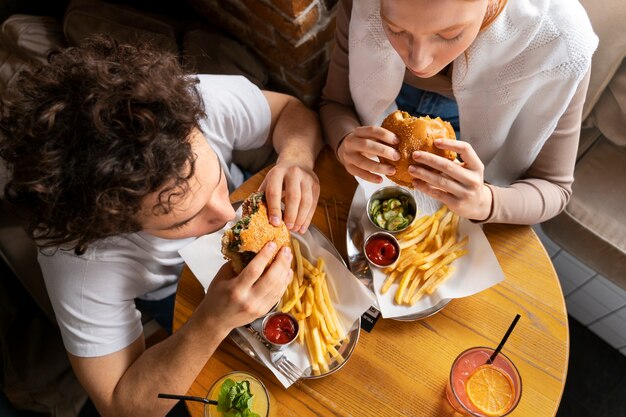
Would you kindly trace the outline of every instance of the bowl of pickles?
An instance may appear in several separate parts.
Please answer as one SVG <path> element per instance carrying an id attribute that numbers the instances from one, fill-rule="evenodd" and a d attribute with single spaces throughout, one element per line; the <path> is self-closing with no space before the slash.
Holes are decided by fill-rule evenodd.
<path id="1" fill-rule="evenodd" d="M 415 220 L 417 213 L 417 204 L 415 199 L 411 193 L 404 188 L 393 186 L 381 188 L 374 192 L 368 200 L 367 207 L 368 218 L 373 225 L 378 229 L 394 233 L 400 232 L 408 228 Z"/>

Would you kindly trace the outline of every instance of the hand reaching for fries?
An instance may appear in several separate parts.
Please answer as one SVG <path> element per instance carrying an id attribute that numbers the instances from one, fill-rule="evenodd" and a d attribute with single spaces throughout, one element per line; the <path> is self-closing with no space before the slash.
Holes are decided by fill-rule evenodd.
<path id="1" fill-rule="evenodd" d="M 394 282 L 399 281 L 399 286 L 396 292 L 394 299 L 397 304 L 413 305 L 426 294 L 432 294 L 454 271 L 454 267 L 450 265 L 454 260 L 466 254 L 467 250 L 463 249 L 468 241 L 467 235 L 458 242 L 457 237 L 459 216 L 448 210 L 447 206 L 443 206 L 436 213 L 419 218 L 406 230 L 396 236 L 399 240 L 401 252 L 398 260 L 394 266 L 382 270 L 388 275 L 381 289 L 381 293 L 385 294 Z"/>
<path id="2" fill-rule="evenodd" d="M 323 259 L 319 258 L 316 265 L 311 264 L 301 253 L 298 241 L 292 238 L 294 261 L 292 265 L 294 272 L 293 279 L 282 297 L 279 308 L 282 312 L 291 313 L 298 321 L 300 329 L 298 337 L 298 342 L 304 345 L 307 351 L 313 375 L 319 375 L 329 371 L 329 365 L 334 359 L 341 363 L 345 360 L 337 349 L 348 337 L 346 331 L 340 323 L 329 293 L 327 281 L 327 273 Z"/>

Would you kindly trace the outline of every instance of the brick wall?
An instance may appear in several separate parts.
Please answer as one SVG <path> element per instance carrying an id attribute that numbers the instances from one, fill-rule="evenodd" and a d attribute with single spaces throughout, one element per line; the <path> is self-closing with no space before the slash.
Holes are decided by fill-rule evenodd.
<path id="1" fill-rule="evenodd" d="M 220 26 L 254 50 L 270 71 L 270 81 L 274 87 L 295 95 L 311 106 L 318 99 L 325 81 L 331 43 L 334 33 L 334 16 L 337 0 L 189 0 L 196 10 L 210 21 Z"/>

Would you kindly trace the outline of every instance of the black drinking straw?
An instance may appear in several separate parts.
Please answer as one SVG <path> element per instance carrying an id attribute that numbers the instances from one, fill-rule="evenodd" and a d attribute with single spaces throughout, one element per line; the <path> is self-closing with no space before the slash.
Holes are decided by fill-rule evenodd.
<path id="1" fill-rule="evenodd" d="M 216 405 L 219 403 L 216 401 L 201 397 L 193 396 L 180 395 L 174 394 L 169 394 L 159 393 L 157 398 L 174 399 L 190 401 L 201 402 L 207 404 Z"/>
<path id="2" fill-rule="evenodd" d="M 496 357 L 500 352 L 513 330 L 520 318 L 520 314 L 516 314 L 516 315 L 513 321 L 509 327 L 507 331 L 497 347 L 494 352 L 489 359 L 488 358 L 487 364 L 492 364 Z"/>

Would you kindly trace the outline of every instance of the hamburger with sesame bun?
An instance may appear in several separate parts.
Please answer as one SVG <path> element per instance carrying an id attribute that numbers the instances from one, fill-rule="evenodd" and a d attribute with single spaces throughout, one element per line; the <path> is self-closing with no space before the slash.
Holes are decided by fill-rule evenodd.
<path id="1" fill-rule="evenodd" d="M 455 160 L 457 156 L 456 152 L 440 149 L 434 146 L 434 139 L 457 139 L 452 125 L 448 122 L 443 120 L 439 117 L 433 119 L 428 116 L 415 117 L 404 111 L 397 110 L 386 117 L 380 126 L 395 134 L 400 141 L 396 148 L 400 154 L 400 159 L 396 162 L 381 157 L 380 161 L 396 167 L 396 174 L 387 177 L 401 186 L 412 187 L 413 178 L 408 171 L 409 166 L 415 164 L 411 154 L 415 151 L 422 151 L 432 153 L 451 160 Z"/>
<path id="2" fill-rule="evenodd" d="M 234 272 L 239 274 L 243 269 L 265 245 L 268 241 L 274 241 L 279 248 L 290 245 L 290 232 L 282 221 L 280 226 L 273 226 L 269 221 L 265 196 L 263 192 L 257 192 L 250 195 L 242 204 L 242 218 L 231 228 L 225 231 L 221 241 L 222 246 L 221 251 L 225 258 L 231 261 Z"/>

